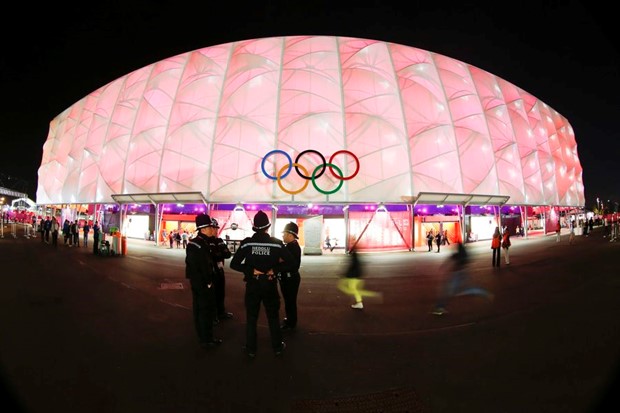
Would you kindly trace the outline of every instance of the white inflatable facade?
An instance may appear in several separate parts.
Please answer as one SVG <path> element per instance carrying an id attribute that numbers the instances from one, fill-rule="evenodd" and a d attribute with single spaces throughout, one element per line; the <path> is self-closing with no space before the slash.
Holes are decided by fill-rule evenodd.
<path id="1" fill-rule="evenodd" d="M 510 205 L 584 206 L 584 190 L 575 137 L 569 121 L 547 105 L 514 85 L 486 71 L 442 55 L 412 47 L 375 40 L 322 36 L 294 36 L 255 39 L 208 47 L 165 59 L 115 80 L 72 105 L 52 121 L 39 170 L 37 204 L 114 203 L 113 194 L 200 193 L 208 203 L 254 202 L 259 203 L 412 203 L 420 193 L 473 194 L 507 196 Z"/>

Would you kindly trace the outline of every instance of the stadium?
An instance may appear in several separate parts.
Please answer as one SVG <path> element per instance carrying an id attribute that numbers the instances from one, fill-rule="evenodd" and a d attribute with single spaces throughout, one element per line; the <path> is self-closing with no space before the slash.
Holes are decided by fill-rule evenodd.
<path id="1" fill-rule="evenodd" d="M 220 235 L 233 243 L 251 234 L 251 220 L 257 209 L 270 213 L 276 237 L 289 220 L 298 223 L 305 254 L 321 254 L 327 238 L 346 251 L 354 245 L 360 250 L 411 250 L 424 244 L 426 231 L 447 231 L 451 241 L 488 239 L 495 226 L 554 232 L 557 220 L 566 226 L 571 215 L 583 211 L 584 189 L 575 136 L 568 120 L 537 98 L 500 77 L 463 62 L 430 51 L 377 40 L 329 36 L 289 36 L 245 40 L 198 49 L 151 64 L 115 80 L 79 100 L 51 121 L 38 174 L 37 203 L 45 214 L 102 222 L 105 228 L 118 228 L 125 236 L 160 239 L 162 233 L 173 229 L 193 231 L 194 215 L 205 211 L 220 221 Z"/>

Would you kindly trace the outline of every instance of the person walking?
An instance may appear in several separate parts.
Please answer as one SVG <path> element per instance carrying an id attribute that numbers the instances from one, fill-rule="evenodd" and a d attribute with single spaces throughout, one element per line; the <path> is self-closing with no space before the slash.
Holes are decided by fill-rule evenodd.
<path id="1" fill-rule="evenodd" d="M 291 331 L 295 330 L 297 323 L 297 298 L 301 279 L 299 271 L 301 259 L 301 249 L 298 242 L 298 226 L 295 222 L 290 222 L 285 225 L 282 235 L 283 241 L 286 248 L 294 258 L 295 262 L 290 271 L 282 272 L 277 273 L 281 292 L 284 301 L 285 313 L 285 317 L 281 325 L 281 331 Z"/>
<path id="2" fill-rule="evenodd" d="M 345 293 L 353 296 L 355 300 L 355 303 L 351 305 L 351 308 L 361 310 L 364 308 L 363 301 L 363 296 L 367 296 L 371 297 L 380 296 L 380 293 L 364 289 L 364 280 L 362 279 L 363 273 L 362 266 L 356 248 L 354 247 L 349 251 L 350 261 L 349 265 L 343 278 L 339 281 L 338 288 Z"/>
<path id="3" fill-rule="evenodd" d="M 226 311 L 225 304 L 225 287 L 226 283 L 224 267 L 225 259 L 231 258 L 232 255 L 226 244 L 222 239 L 218 237 L 218 229 L 220 228 L 217 220 L 212 218 L 210 224 L 206 227 L 207 231 L 207 240 L 209 244 L 212 260 L 214 265 L 215 281 L 214 288 L 216 303 L 216 316 L 214 322 L 217 323 L 222 320 L 233 318 L 233 313 Z"/>
<path id="4" fill-rule="evenodd" d="M 505 263 L 508 265 L 510 264 L 509 249 L 511 245 L 510 236 L 508 228 L 505 228 L 504 232 L 502 236 L 501 248 L 504 250 Z"/>
<path id="5" fill-rule="evenodd" d="M 97 255 L 99 254 L 100 232 L 100 228 L 98 222 L 99 221 L 95 221 L 93 225 L 93 252 L 96 256 Z"/>
<path id="6" fill-rule="evenodd" d="M 448 229 L 444 230 L 442 240 L 444 241 L 442 241 L 444 245 L 450 245 L 448 234 Z"/>
<path id="7" fill-rule="evenodd" d="M 175 237 L 176 235 L 176 230 L 172 230 L 169 234 L 168 237 L 169 245 L 169 249 L 173 249 Z"/>
<path id="8" fill-rule="evenodd" d="M 206 214 L 196 215 L 195 221 L 198 232 L 197 236 L 190 241 L 186 250 L 186 277 L 190 282 L 192 297 L 192 312 L 195 329 L 199 340 L 200 346 L 204 348 L 212 348 L 220 345 L 224 341 L 213 336 L 213 325 L 216 309 L 216 304 L 214 288 L 215 278 L 214 265 L 211 256 L 208 239 L 208 227 L 211 223 L 211 218 Z"/>
<path id="9" fill-rule="evenodd" d="M 561 227 L 559 219 L 558 220 L 556 226 L 556 242 L 560 242 L 561 240 Z"/>
<path id="10" fill-rule="evenodd" d="M 246 285 L 245 292 L 246 322 L 246 342 L 244 350 L 249 358 L 255 358 L 257 349 L 257 324 L 261 303 L 265 307 L 271 339 L 271 346 L 276 356 L 282 355 L 286 345 L 282 340 L 282 334 L 279 323 L 280 295 L 279 297 L 276 273 L 290 271 L 294 264 L 294 259 L 281 240 L 270 236 L 267 231 L 271 224 L 267 215 L 262 211 L 258 211 L 253 218 L 253 235 L 242 240 L 231 261 L 230 266 L 233 270 L 243 273 Z"/>
<path id="11" fill-rule="evenodd" d="M 476 286 L 472 286 L 469 280 L 469 276 L 467 272 L 467 265 L 469 262 L 469 255 L 466 248 L 462 242 L 457 242 L 457 251 L 451 255 L 449 260 L 446 264 L 451 265 L 450 272 L 442 288 L 434 308 L 431 313 L 434 315 L 440 316 L 447 313 L 447 305 L 450 299 L 455 296 L 476 295 L 483 296 L 492 301 L 494 297 L 488 290 Z"/>
<path id="12" fill-rule="evenodd" d="M 184 230 L 181 236 L 182 237 L 182 241 L 183 249 L 185 249 L 187 248 L 187 244 L 189 240 L 189 232 L 188 234 L 187 230 Z"/>
<path id="13" fill-rule="evenodd" d="M 437 247 L 437 251 L 435 252 L 439 253 L 440 252 L 440 248 L 442 241 L 442 232 L 443 231 L 439 230 L 435 238 L 435 240 Z"/>
<path id="14" fill-rule="evenodd" d="M 434 238 L 432 231 L 431 229 L 430 231 L 428 231 L 426 236 L 428 248 L 428 252 L 431 252 L 432 250 L 432 245 Z"/>
<path id="15" fill-rule="evenodd" d="M 498 226 L 496 226 L 492 239 L 491 248 L 493 252 L 492 261 L 494 267 L 500 267 L 500 261 L 501 249 L 500 251 L 501 243 L 501 235 Z"/>
<path id="16" fill-rule="evenodd" d="M 51 217 L 47 216 L 45 222 L 44 220 L 44 225 L 43 230 L 44 228 L 44 233 L 45 243 L 49 244 L 50 240 L 51 226 L 52 223 L 50 218 Z"/>
<path id="17" fill-rule="evenodd" d="M 57 248 L 58 242 L 58 236 L 60 228 L 60 226 L 58 220 L 55 215 L 54 217 L 53 215 L 51 222 L 51 227 L 52 245 Z"/>
<path id="18" fill-rule="evenodd" d="M 569 245 L 571 245 L 574 243 L 575 235 L 574 223 L 572 222 L 571 221 L 570 228 L 569 241 Z"/>
<path id="19" fill-rule="evenodd" d="M 88 247 L 88 240 L 90 229 L 91 229 L 88 221 L 85 221 L 83 228 L 83 243 L 84 247 Z"/>
<path id="20" fill-rule="evenodd" d="M 70 237 L 71 236 L 70 231 L 70 221 L 67 219 L 64 220 L 62 231 L 64 239 L 64 245 L 68 245 L 67 244 L 69 241 L 69 246 L 71 246 Z"/>
<path id="21" fill-rule="evenodd" d="M 77 220 L 74 220 L 72 224 L 71 225 L 71 233 L 72 241 L 74 246 L 79 247 L 79 225 Z"/>

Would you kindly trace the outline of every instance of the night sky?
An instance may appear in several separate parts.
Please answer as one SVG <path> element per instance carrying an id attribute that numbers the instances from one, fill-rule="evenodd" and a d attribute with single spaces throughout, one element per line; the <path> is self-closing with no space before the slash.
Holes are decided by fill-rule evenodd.
<path id="1" fill-rule="evenodd" d="M 442 54 L 473 65 L 505 79 L 542 100 L 567 118 L 575 132 L 583 173 L 587 208 L 594 207 L 597 198 L 620 201 L 620 140 L 617 123 L 620 119 L 620 97 L 619 56 L 617 44 L 612 42 L 613 14 L 578 1 L 486 2 L 444 2 L 414 1 L 404 2 L 319 0 L 299 1 L 203 1 L 194 5 L 190 2 L 160 2 L 119 0 L 92 2 L 46 2 L 40 6 L 24 2 L 12 3 L 15 11 L 2 13 L 0 24 L 2 51 L 0 57 L 1 124 L 0 174 L 28 183 L 27 193 L 34 199 L 43 145 L 46 140 L 50 121 L 65 109 L 93 91 L 130 72 L 171 56 L 201 48 L 238 40 L 285 35 L 334 35 L 367 38 L 398 43 Z"/>

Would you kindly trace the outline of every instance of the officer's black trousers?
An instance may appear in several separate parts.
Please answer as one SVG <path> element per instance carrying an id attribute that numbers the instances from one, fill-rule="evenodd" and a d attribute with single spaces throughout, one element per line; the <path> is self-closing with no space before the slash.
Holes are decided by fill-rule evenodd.
<path id="1" fill-rule="evenodd" d="M 275 276 L 270 280 L 264 276 L 257 277 L 250 277 L 246 283 L 245 299 L 246 313 L 246 350 L 249 352 L 256 352 L 257 346 L 257 324 L 261 301 L 264 306 L 270 331 L 272 348 L 276 350 L 281 347 L 282 339 L 279 323 L 279 319 L 280 299 L 277 286 L 277 280 Z"/>
<path id="2" fill-rule="evenodd" d="M 286 325 L 292 328 L 295 328 L 297 323 L 297 299 L 300 283 L 300 278 L 299 274 L 296 275 L 292 274 L 289 278 L 286 273 L 284 273 L 280 282 L 280 285 L 285 308 Z"/>
<path id="3" fill-rule="evenodd" d="M 225 274 L 223 270 L 219 269 L 215 275 L 215 282 L 214 284 L 217 314 L 219 318 L 226 313 L 225 304 Z"/>
<path id="4" fill-rule="evenodd" d="M 213 288 L 192 288 L 192 294 L 193 302 L 192 306 L 193 310 L 193 318 L 197 334 L 200 342 L 208 342 L 213 340 L 213 322 L 215 314 L 215 298 Z"/>

